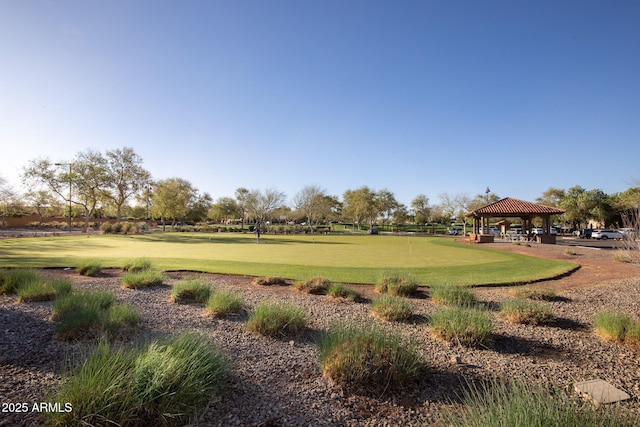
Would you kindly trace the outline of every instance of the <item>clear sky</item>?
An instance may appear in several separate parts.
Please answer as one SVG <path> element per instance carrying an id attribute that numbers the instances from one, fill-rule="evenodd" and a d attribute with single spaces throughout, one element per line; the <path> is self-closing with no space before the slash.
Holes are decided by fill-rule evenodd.
<path id="1" fill-rule="evenodd" d="M 435 1 L 319 0 L 204 0 L 200 1 L 0 0 L 0 174 L 20 190 L 19 175 L 30 159 L 47 156 L 53 161 L 71 160 L 79 150 L 133 147 L 155 178 L 182 177 L 214 198 L 232 196 L 236 187 L 279 189 L 291 197 L 305 185 L 316 183 L 335 196 L 366 184 L 374 189 L 388 188 L 406 205 L 421 192 L 437 203 L 440 192 L 482 194 L 488 185 L 497 195 L 533 200 L 549 187 L 567 188 L 576 185 L 612 193 L 626 190 L 640 175 L 640 1 L 486 0 Z"/>

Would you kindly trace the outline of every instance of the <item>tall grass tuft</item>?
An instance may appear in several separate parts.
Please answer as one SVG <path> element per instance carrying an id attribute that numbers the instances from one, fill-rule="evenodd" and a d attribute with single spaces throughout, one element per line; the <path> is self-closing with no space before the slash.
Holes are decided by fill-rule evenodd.
<path id="1" fill-rule="evenodd" d="M 420 283 L 415 278 L 402 274 L 395 274 L 385 275 L 378 279 L 375 285 L 375 290 L 381 294 L 387 293 L 391 295 L 404 296 L 410 296 L 416 293 Z"/>
<path id="2" fill-rule="evenodd" d="M 92 277 L 98 276 L 101 272 L 103 267 L 102 262 L 98 260 L 90 260 L 82 262 L 77 268 L 76 271 L 81 275 Z"/>
<path id="3" fill-rule="evenodd" d="M 251 283 L 255 285 L 267 286 L 278 285 L 287 285 L 288 283 L 286 279 L 278 276 L 267 276 L 265 277 L 256 277 L 252 279 Z"/>
<path id="4" fill-rule="evenodd" d="M 171 295 L 171 300 L 174 302 L 193 302 L 206 303 L 211 293 L 211 289 L 208 283 L 202 279 L 194 278 L 189 279 L 183 279 L 172 286 Z"/>
<path id="5" fill-rule="evenodd" d="M 328 290 L 332 283 L 327 279 L 322 277 L 314 277 L 299 281 L 294 284 L 294 287 L 298 290 L 306 293 L 319 295 L 326 294 Z"/>
<path id="6" fill-rule="evenodd" d="M 17 269 L 11 269 L 3 273 L 0 285 L 0 294 L 13 294 L 17 292 L 18 288 L 31 282 L 38 281 L 41 277 L 37 271 L 32 269 L 19 268 Z"/>
<path id="7" fill-rule="evenodd" d="M 250 315 L 246 326 L 248 330 L 256 332 L 269 337 L 283 337 L 296 336 L 302 334 L 306 327 L 306 314 L 304 308 L 288 303 L 280 304 L 268 301 L 263 301 L 256 306 Z"/>
<path id="8" fill-rule="evenodd" d="M 383 319 L 389 321 L 403 321 L 408 319 L 413 315 L 414 309 L 411 303 L 406 298 L 392 295 L 383 295 L 383 296 L 372 301 L 371 308 L 374 314 Z"/>
<path id="9" fill-rule="evenodd" d="M 476 303 L 475 295 L 468 289 L 460 286 L 450 285 L 445 285 L 443 286 L 432 286 L 430 294 L 431 299 L 435 304 L 448 306 L 469 307 Z"/>
<path id="10" fill-rule="evenodd" d="M 237 315 L 242 312 L 244 303 L 241 295 L 235 292 L 220 289 L 213 291 L 207 302 L 206 309 L 215 317 L 222 317 L 226 316 Z"/>
<path id="11" fill-rule="evenodd" d="M 321 334 L 318 341 L 320 366 L 324 377 L 328 378 L 337 385 L 351 391 L 378 394 L 408 386 L 419 377 L 423 365 L 419 358 L 413 350 L 412 345 L 402 342 L 400 335 L 386 332 L 378 328 L 370 327 L 337 325 Z"/>
<path id="12" fill-rule="evenodd" d="M 137 289 L 161 285 L 165 279 L 164 273 L 153 270 L 149 270 L 133 271 L 129 270 L 124 275 L 122 279 L 123 287 L 133 289 Z"/>
<path id="13" fill-rule="evenodd" d="M 362 300 L 361 294 L 352 288 L 339 284 L 332 284 L 327 291 L 327 295 L 331 297 L 350 301 L 355 302 Z"/>
<path id="14" fill-rule="evenodd" d="M 151 261 L 145 258 L 136 258 L 128 261 L 122 267 L 122 271 L 133 272 L 137 272 L 151 269 L 152 265 Z"/>
<path id="15" fill-rule="evenodd" d="M 206 406 L 210 399 L 223 388 L 230 371 L 228 363 L 218 351 L 203 337 L 193 334 L 184 334 L 163 343 L 155 341 L 143 347 L 128 349 L 111 346 L 103 340 L 84 362 L 75 368 L 68 369 L 57 392 L 48 397 L 52 401 L 71 403 L 74 410 L 70 412 L 51 412 L 46 414 L 49 425 L 57 426 L 70 425 L 169 426 L 189 424 L 196 421 L 199 414 Z"/>
<path id="16" fill-rule="evenodd" d="M 556 292 L 552 288 L 544 287 L 525 286 L 523 287 L 516 287 L 509 289 L 509 294 L 517 298 L 525 298 L 533 300 L 537 300 L 552 301 L 556 298 Z"/>
<path id="17" fill-rule="evenodd" d="M 512 299 L 502 302 L 500 310 L 500 316 L 515 324 L 527 324 L 534 325 L 551 322 L 554 318 L 552 311 L 548 306 L 538 303 L 522 299 Z"/>
<path id="18" fill-rule="evenodd" d="M 468 346 L 479 346 L 487 344 L 491 339 L 492 333 L 491 318 L 489 314 L 485 311 L 474 308 L 445 307 L 436 311 L 430 319 L 430 323 L 432 334 L 437 337 L 453 343 L 457 343 Z"/>
<path id="19" fill-rule="evenodd" d="M 514 381 L 506 383 L 496 381 L 482 386 L 470 386 L 463 394 L 464 408 L 459 411 L 442 413 L 446 425 L 454 427 L 483 427 L 506 426 L 531 427 L 547 426 L 568 427 L 622 427 L 639 425 L 640 419 L 637 415 L 626 414 L 621 411 L 620 407 L 610 406 L 595 409 L 592 405 L 586 405 L 576 397 L 568 396 L 560 387 L 555 387 L 548 391 L 541 387 Z"/>
<path id="20" fill-rule="evenodd" d="M 613 342 L 621 342 L 624 340 L 627 329 L 632 323 L 632 319 L 629 315 L 620 312 L 606 311 L 597 314 L 594 320 L 594 327 L 597 334 L 606 341 Z"/>
<path id="21" fill-rule="evenodd" d="M 72 282 L 65 279 L 50 279 L 40 275 L 37 279 L 26 283 L 19 286 L 17 290 L 18 302 L 50 301 L 60 296 L 66 295 L 70 293 L 72 289 Z"/>

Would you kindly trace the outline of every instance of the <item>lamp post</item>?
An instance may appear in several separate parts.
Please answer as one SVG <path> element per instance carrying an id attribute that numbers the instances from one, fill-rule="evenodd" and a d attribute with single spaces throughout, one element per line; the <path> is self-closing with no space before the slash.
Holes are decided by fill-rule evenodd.
<path id="1" fill-rule="evenodd" d="M 69 232 L 71 235 L 72 227 L 72 176 L 71 178 L 72 170 L 72 163 L 55 163 L 56 166 L 68 166 L 69 168 Z"/>

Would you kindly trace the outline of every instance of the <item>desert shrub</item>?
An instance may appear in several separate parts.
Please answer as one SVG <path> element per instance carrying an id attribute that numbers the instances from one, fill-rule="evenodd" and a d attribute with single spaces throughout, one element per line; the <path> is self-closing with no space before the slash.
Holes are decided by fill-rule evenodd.
<path id="1" fill-rule="evenodd" d="M 19 268 L 17 269 L 11 269 L 4 272 L 2 278 L 0 289 L 0 293 L 5 294 L 15 294 L 19 288 L 29 283 L 40 280 L 41 276 L 36 270 L 30 269 Z"/>
<path id="2" fill-rule="evenodd" d="M 460 411 L 450 411 L 442 413 L 446 425 L 454 427 L 482 427 L 505 426 L 533 427 L 544 426 L 571 427 L 577 426 L 586 427 L 622 427 L 639 425 L 640 420 L 637 415 L 625 414 L 620 407 L 610 406 L 596 409 L 591 405 L 586 405 L 576 395 L 569 395 L 559 387 L 552 387 L 549 391 L 540 386 L 527 384 L 521 381 L 500 382 L 494 381 L 480 386 L 469 386 L 462 394 L 464 406 Z"/>
<path id="3" fill-rule="evenodd" d="M 419 377 L 422 367 L 422 362 L 413 350 L 412 345 L 402 342 L 400 335 L 386 332 L 381 329 L 372 327 L 350 326 L 339 325 L 331 328 L 320 335 L 318 342 L 320 363 L 323 376 L 330 379 L 337 385 L 351 391 L 378 394 L 385 391 L 397 389 L 409 385 Z"/>
<path id="4" fill-rule="evenodd" d="M 100 226 L 100 230 L 101 234 L 109 234 L 113 232 L 113 227 L 111 223 L 107 222 L 105 222 Z"/>
<path id="5" fill-rule="evenodd" d="M 136 272 L 140 271 L 149 270 L 153 267 L 151 261 L 145 258 L 136 258 L 131 260 L 130 260 L 123 265 L 122 268 L 123 271 Z"/>
<path id="6" fill-rule="evenodd" d="M 64 279 L 52 279 L 41 276 L 36 280 L 30 281 L 20 286 L 17 290 L 18 302 L 50 301 L 56 298 L 70 293 L 72 289 L 72 285 L 71 281 Z"/>
<path id="7" fill-rule="evenodd" d="M 171 300 L 174 302 L 193 302 L 206 303 L 211 293 L 211 289 L 208 283 L 201 279 L 193 278 L 189 279 L 183 279 L 172 286 L 171 295 Z"/>
<path id="8" fill-rule="evenodd" d="M 574 249 L 570 248 L 567 248 L 564 252 L 565 255 L 573 256 L 577 255 L 577 253 Z"/>
<path id="9" fill-rule="evenodd" d="M 296 282 L 293 286 L 299 291 L 311 294 L 321 295 L 322 294 L 326 294 L 328 290 L 332 283 L 327 279 L 319 276 Z"/>
<path id="10" fill-rule="evenodd" d="M 491 339 L 492 330 L 490 315 L 485 311 L 473 308 L 449 307 L 445 307 L 436 311 L 431 317 L 430 323 L 432 334 L 437 337 L 447 341 L 469 346 L 477 346 L 487 344 Z"/>
<path id="11" fill-rule="evenodd" d="M 437 304 L 442 305 L 463 307 L 467 306 L 468 307 L 472 306 L 476 301 L 475 295 L 468 289 L 460 286 L 455 286 L 451 285 L 447 286 L 435 286 L 431 288 L 430 296 L 432 301 Z"/>
<path id="12" fill-rule="evenodd" d="M 134 223 L 126 222 L 122 224 L 122 228 L 121 232 L 124 234 L 135 234 L 136 230 Z"/>
<path id="13" fill-rule="evenodd" d="M 165 278 L 164 273 L 154 270 L 143 270 L 141 271 L 129 271 L 125 273 L 122 279 L 123 287 L 133 289 L 137 289 L 161 285 Z"/>
<path id="14" fill-rule="evenodd" d="M 633 263 L 634 260 L 629 250 L 618 250 L 614 255 L 614 260 L 620 262 L 629 263 Z"/>
<path id="15" fill-rule="evenodd" d="M 87 276 L 94 277 L 100 274 L 102 270 L 103 266 L 100 260 L 89 260 L 85 261 L 78 266 L 76 270 L 81 275 Z"/>
<path id="16" fill-rule="evenodd" d="M 535 325 L 543 323 L 551 322 L 554 318 L 552 311 L 548 306 L 522 299 L 512 299 L 502 302 L 500 310 L 500 316 L 508 320 L 509 322 L 519 324 L 528 324 Z"/>
<path id="17" fill-rule="evenodd" d="M 413 314 L 414 309 L 406 298 L 392 295 L 383 295 L 383 296 L 372 301 L 371 306 L 372 311 L 379 317 L 388 321 L 403 321 L 409 319 Z"/>
<path id="18" fill-rule="evenodd" d="M 627 329 L 632 323 L 632 319 L 629 315 L 620 312 L 606 311 L 597 314 L 594 320 L 594 324 L 595 332 L 606 341 L 615 342 L 621 342 L 624 340 Z"/>
<path id="19" fill-rule="evenodd" d="M 289 303 L 279 304 L 267 301 L 263 301 L 256 306 L 250 315 L 247 324 L 247 329 L 270 337 L 283 337 L 300 335 L 304 331 L 306 326 L 305 311 L 303 308 Z"/>
<path id="20" fill-rule="evenodd" d="M 222 317 L 232 315 L 237 315 L 241 313 L 244 305 L 243 300 L 241 295 L 235 292 L 220 289 L 214 291 L 208 299 L 206 309 L 210 313 L 215 317 Z"/>
<path id="21" fill-rule="evenodd" d="M 339 298 L 347 300 L 354 302 L 361 300 L 361 295 L 357 291 L 352 288 L 339 284 L 332 284 L 327 291 L 327 295 L 334 298 Z"/>
<path id="22" fill-rule="evenodd" d="M 47 414 L 48 424 L 56 426 L 73 425 L 167 426 L 191 424 L 197 420 L 199 413 L 205 409 L 210 398 L 221 391 L 230 372 L 229 365 L 220 352 L 211 346 L 205 338 L 194 334 L 184 334 L 163 343 L 154 341 L 145 346 L 128 349 L 112 346 L 104 341 L 80 364 L 75 368 L 68 369 L 58 390 L 48 398 L 52 401 L 69 402 L 74 410 L 69 412 L 51 412 Z"/>
<path id="23" fill-rule="evenodd" d="M 116 222 L 112 227 L 112 233 L 117 234 L 121 233 L 123 228 L 123 224 L 119 222 Z"/>
<path id="24" fill-rule="evenodd" d="M 545 287 L 541 287 L 525 286 L 523 287 L 514 287 L 509 290 L 509 294 L 517 298 L 525 298 L 533 300 L 542 300 L 551 301 L 555 299 L 556 295 L 555 291 L 551 288 Z"/>
<path id="25" fill-rule="evenodd" d="M 286 285 L 288 284 L 286 280 L 284 278 L 276 276 L 268 276 L 264 277 L 256 277 L 252 279 L 251 283 L 255 285 L 267 286 L 276 285 Z"/>
<path id="26" fill-rule="evenodd" d="M 378 279 L 375 286 L 375 290 L 380 293 L 387 293 L 392 295 L 405 296 L 409 296 L 415 294 L 419 286 L 419 282 L 414 278 L 409 276 L 398 274 L 393 274 L 389 275 L 385 275 Z"/>

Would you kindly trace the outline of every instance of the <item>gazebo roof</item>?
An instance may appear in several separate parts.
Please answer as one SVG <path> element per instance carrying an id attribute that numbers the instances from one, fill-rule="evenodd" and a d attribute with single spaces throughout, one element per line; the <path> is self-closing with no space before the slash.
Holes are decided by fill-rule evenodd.
<path id="1" fill-rule="evenodd" d="M 542 205 L 507 197 L 485 206 L 466 213 L 464 217 L 495 216 L 537 216 L 542 215 L 544 216 L 564 213 L 565 210 L 553 207 Z"/>

